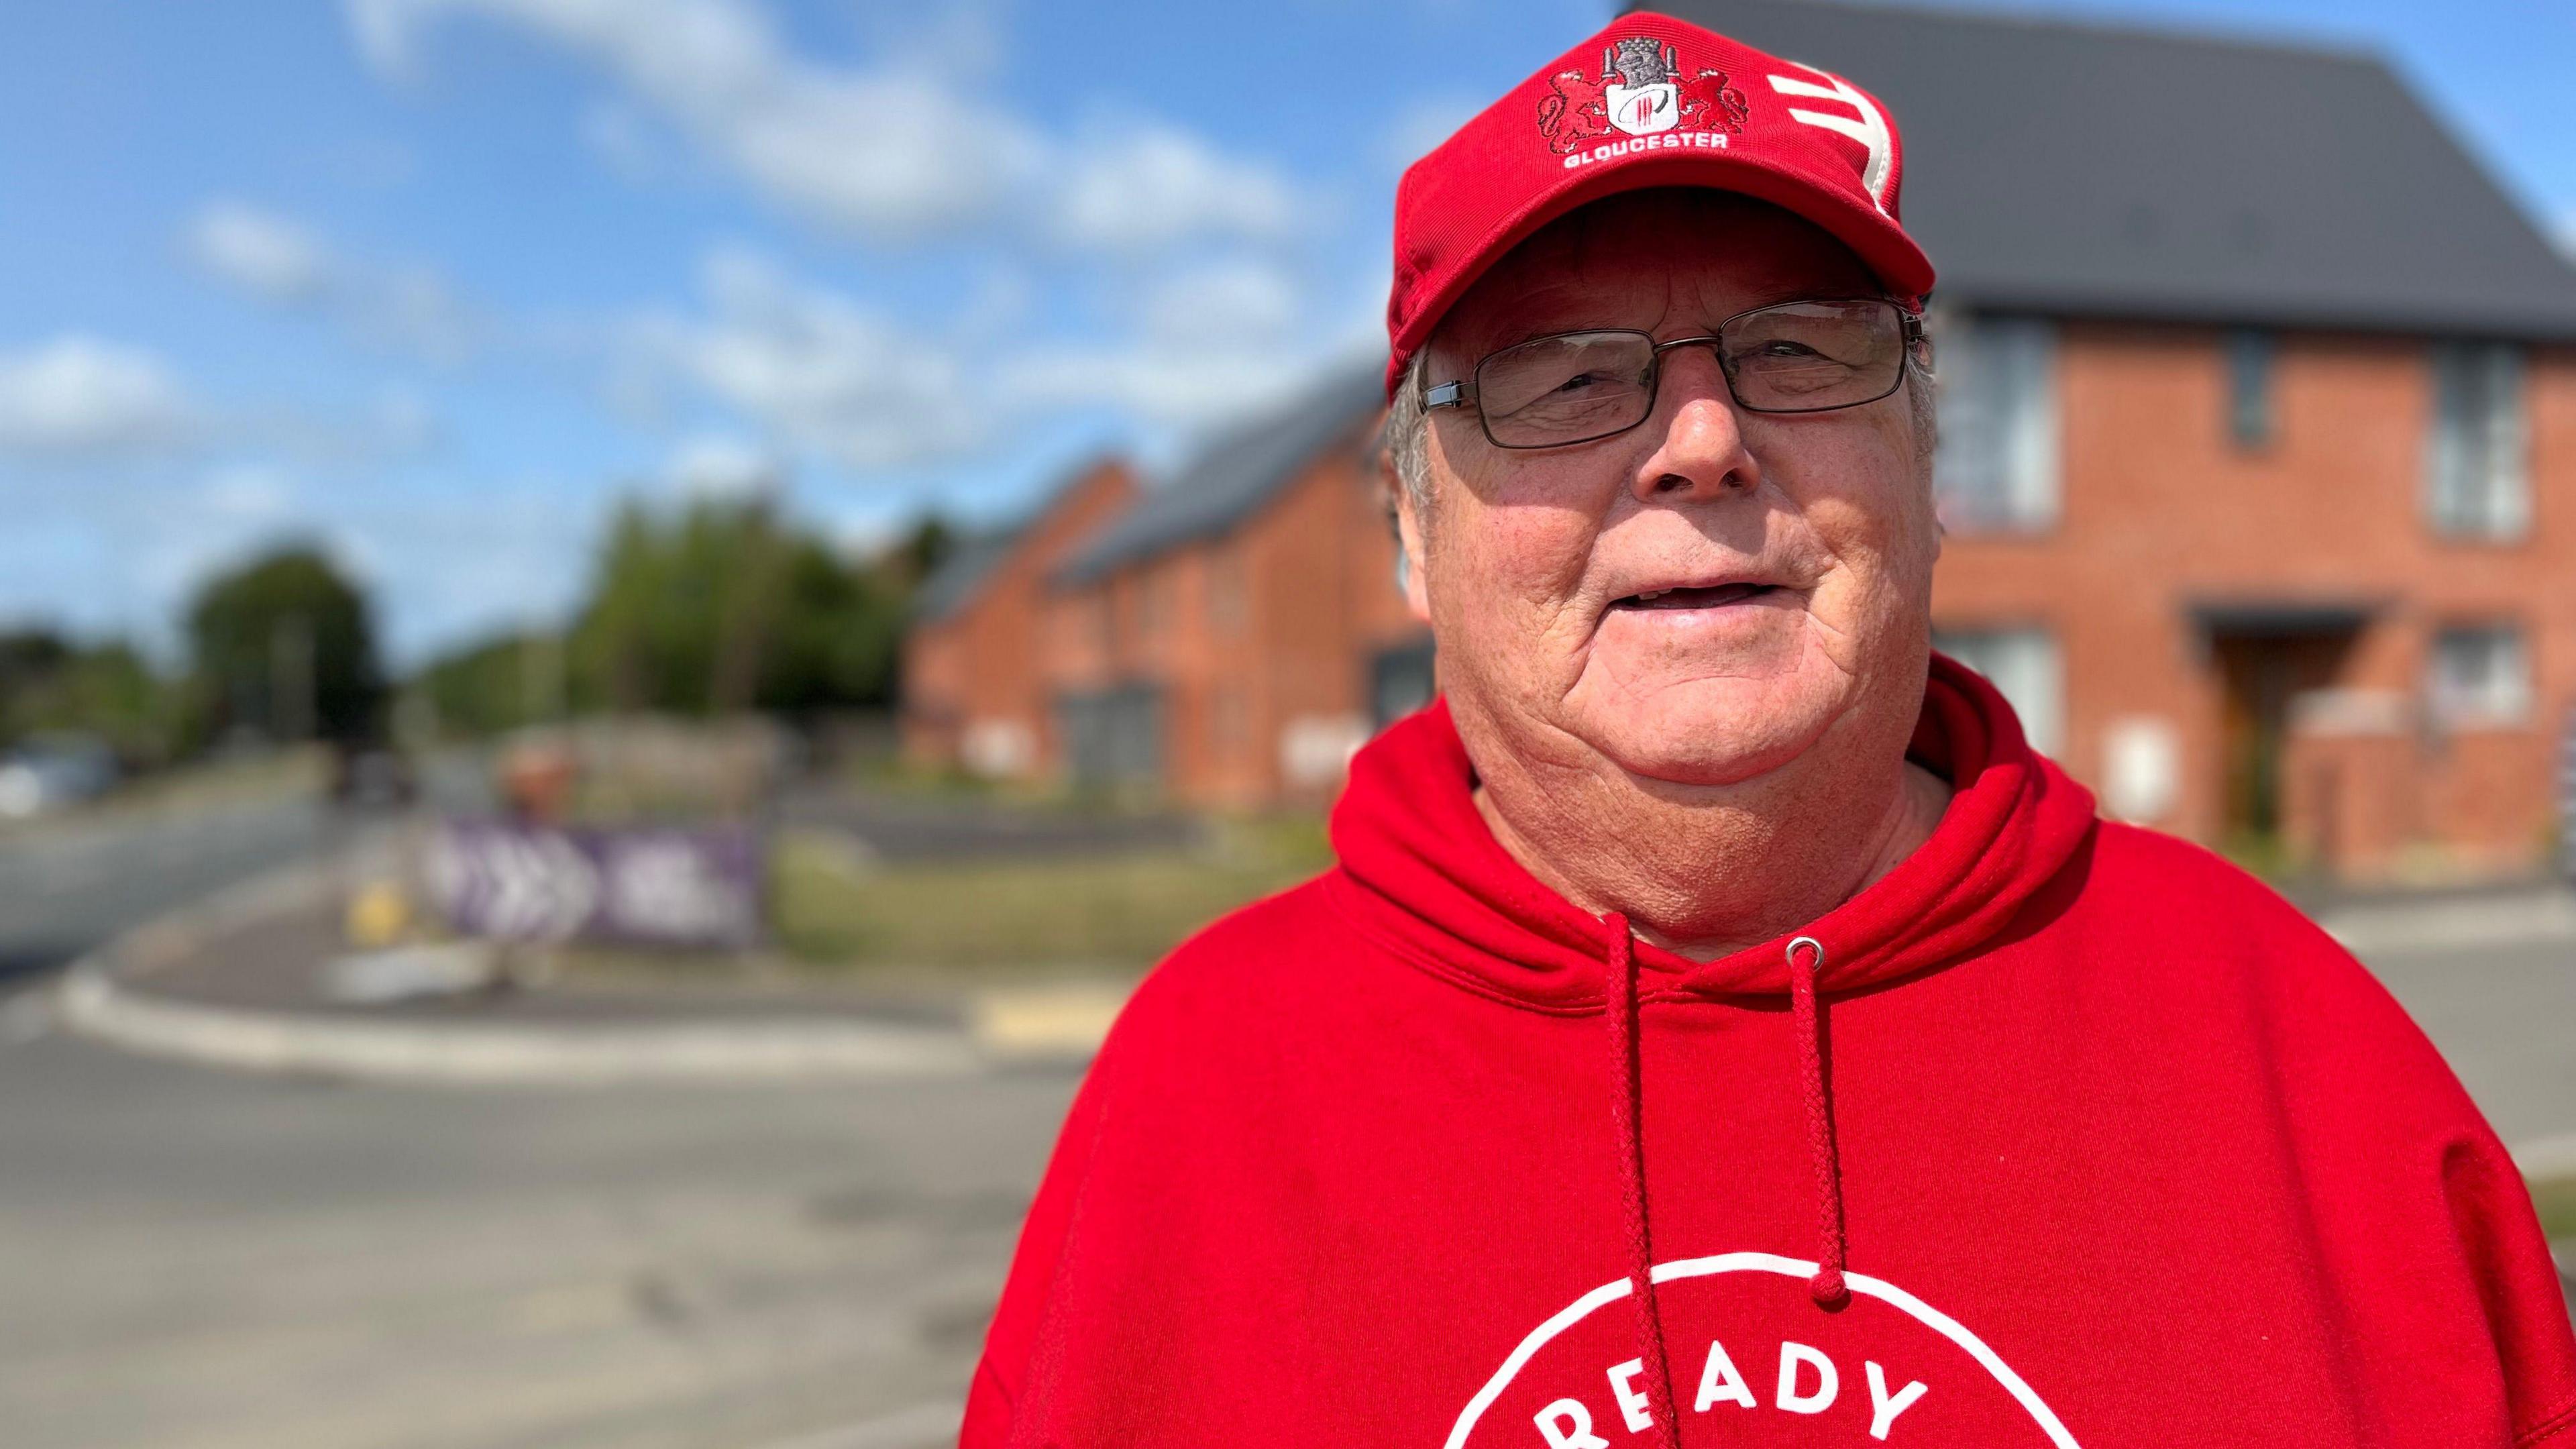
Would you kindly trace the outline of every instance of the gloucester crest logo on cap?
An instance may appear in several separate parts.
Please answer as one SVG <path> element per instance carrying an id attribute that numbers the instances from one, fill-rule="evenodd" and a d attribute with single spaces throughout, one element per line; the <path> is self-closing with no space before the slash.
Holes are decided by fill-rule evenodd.
<path id="1" fill-rule="evenodd" d="M 1730 85 L 1726 73 L 1709 67 L 1684 76 L 1676 46 L 1647 36 L 1618 39 L 1605 49 L 1598 78 L 1571 67 L 1550 77 L 1551 93 L 1540 98 L 1536 124 L 1555 154 L 1571 158 L 1587 144 L 1617 132 L 1640 139 L 1678 130 L 1706 133 L 1718 138 L 1739 131 L 1750 110 L 1743 92 Z"/>

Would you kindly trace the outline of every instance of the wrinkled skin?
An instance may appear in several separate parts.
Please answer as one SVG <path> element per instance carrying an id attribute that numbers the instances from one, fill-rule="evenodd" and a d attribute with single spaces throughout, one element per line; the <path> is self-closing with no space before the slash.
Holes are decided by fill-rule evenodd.
<path id="1" fill-rule="evenodd" d="M 1402 509 L 1412 604 L 1437 636 L 1442 686 L 1480 775 L 1480 803 L 1504 845 L 1580 905 L 1634 915 L 1644 934 L 1705 955 L 1791 928 L 1854 893 L 1926 837 L 1946 797 L 1942 784 L 1902 759 L 1924 688 L 1932 569 L 1940 551 L 1925 450 L 1905 391 L 1871 404 L 1801 417 L 1750 413 L 1735 406 L 1710 348 L 1667 352 L 1655 413 L 1639 428 L 1596 442 L 1539 451 L 1495 448 L 1468 409 L 1432 413 L 1430 516 Z M 1781 300 L 1879 295 L 1869 271 L 1830 235 L 1782 210 L 1717 192 L 1649 191 L 1608 199 L 1553 223 L 1497 263 L 1448 313 L 1427 349 L 1430 382 L 1467 378 L 1483 355 L 1531 337 L 1584 327 L 1633 327 L 1663 338 L 1709 334 L 1734 313 Z M 1777 585 L 1763 596 L 1710 608 L 1613 607 L 1645 589 L 1738 578 Z"/>

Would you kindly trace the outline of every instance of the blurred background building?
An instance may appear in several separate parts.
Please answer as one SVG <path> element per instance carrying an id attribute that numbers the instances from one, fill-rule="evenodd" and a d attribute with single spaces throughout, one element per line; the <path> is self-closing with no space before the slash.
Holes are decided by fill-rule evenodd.
<path id="1" fill-rule="evenodd" d="M 1775 51 L 1869 80 L 1905 128 L 1907 219 L 1943 272 L 1934 312 L 1942 438 L 1935 483 L 1949 540 L 1936 582 L 1938 644 L 1999 682 L 2039 745 L 2098 791 L 2110 813 L 2228 847 L 2259 865 L 2360 879 L 2529 872 L 2555 852 L 2557 742 L 2576 692 L 2576 270 L 2375 55 L 2085 25 L 1786 0 L 1705 0 L 1665 7 Z M 1399 609 L 1374 457 L 1375 372 L 1366 364 L 1224 437 L 1160 486 L 1071 522 L 1052 504 L 1006 576 L 971 551 L 950 562 L 908 647 L 907 735 L 918 758 L 989 774 L 1156 787 L 1187 803 L 1245 806 L 1326 795 L 1355 745 L 1427 695 L 1428 641 Z M 958 608 L 1044 614 L 1043 647 L 984 666 L 984 715 L 965 705 Z M 1028 742 L 978 754 L 975 737 Z"/>
<path id="2" fill-rule="evenodd" d="M 1059 778 L 1084 789 L 1149 789 L 1188 805 L 1244 808 L 1329 799 L 1349 754 L 1379 727 L 1430 698 L 1429 637 L 1406 613 L 1394 582 L 1397 552 L 1376 471 L 1383 367 L 1366 361 L 1338 370 L 1309 393 L 1222 436 L 1168 483 L 1076 533 L 1063 503 L 1051 505 L 1002 574 L 964 550 L 929 582 L 930 597 L 953 610 L 916 626 L 906 645 L 906 744 L 925 762 L 1020 778 Z M 949 619 L 1007 612 L 1042 645 L 1009 657 L 1007 675 L 970 685 L 966 637 Z M 959 742 L 1001 737 L 1030 744 L 1002 761 L 949 742 L 932 722 L 963 714 Z"/>

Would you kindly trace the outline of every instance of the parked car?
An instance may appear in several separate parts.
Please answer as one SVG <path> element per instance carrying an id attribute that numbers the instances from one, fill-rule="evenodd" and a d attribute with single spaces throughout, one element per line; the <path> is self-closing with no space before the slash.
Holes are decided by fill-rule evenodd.
<path id="1" fill-rule="evenodd" d="M 120 774 L 114 752 L 103 742 L 86 736 L 58 735 L 33 737 L 0 758 L 0 818 L 30 818 L 102 796 L 116 785 Z"/>
<path id="2" fill-rule="evenodd" d="M 335 803 L 356 808 L 399 808 L 411 805 L 417 797 L 417 781 L 411 760 L 401 751 L 385 744 L 367 742 L 344 742 L 333 747 L 330 793 Z"/>

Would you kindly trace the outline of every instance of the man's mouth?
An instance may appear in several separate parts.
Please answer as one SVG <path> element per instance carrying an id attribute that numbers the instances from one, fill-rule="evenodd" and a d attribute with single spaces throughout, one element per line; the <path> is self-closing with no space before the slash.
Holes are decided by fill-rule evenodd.
<path id="1" fill-rule="evenodd" d="M 1646 591 L 1618 599 L 1610 606 L 1614 609 L 1664 609 L 1679 610 L 1713 608 L 1747 601 L 1779 591 L 1780 585 L 1751 583 L 1730 583 L 1704 587 L 1679 587 Z"/>

